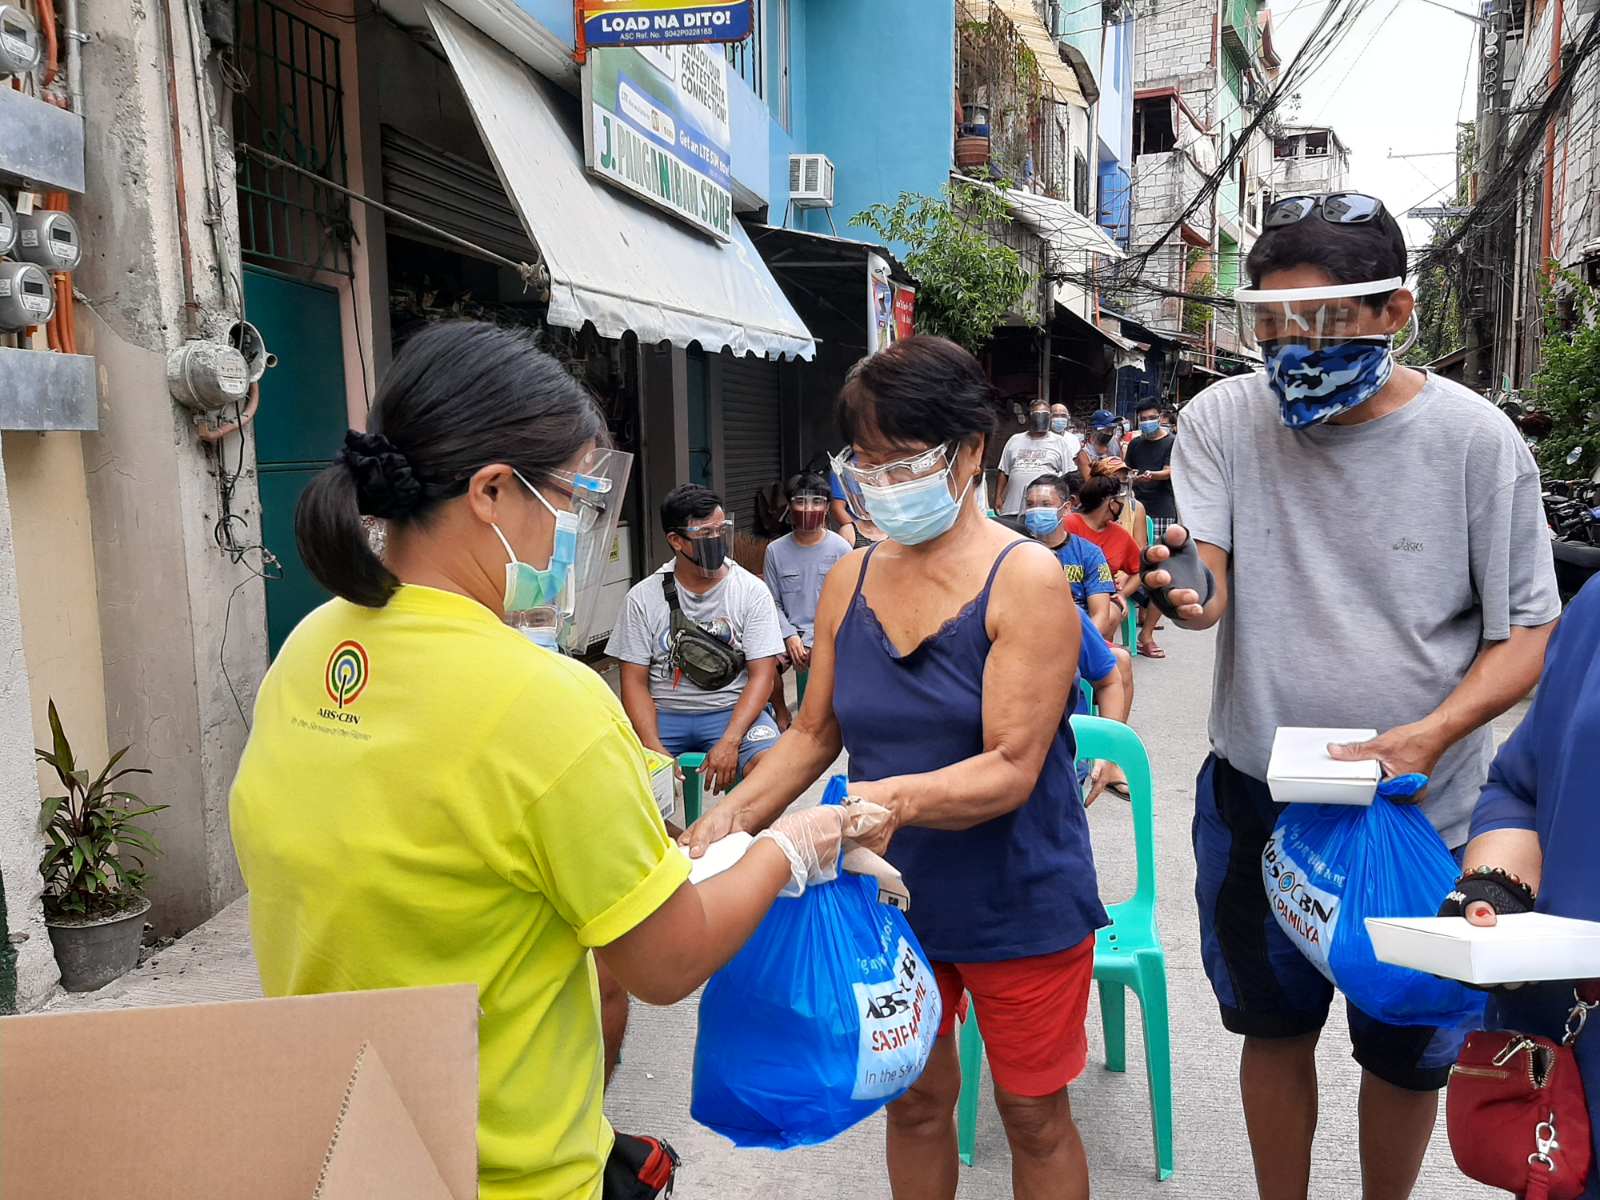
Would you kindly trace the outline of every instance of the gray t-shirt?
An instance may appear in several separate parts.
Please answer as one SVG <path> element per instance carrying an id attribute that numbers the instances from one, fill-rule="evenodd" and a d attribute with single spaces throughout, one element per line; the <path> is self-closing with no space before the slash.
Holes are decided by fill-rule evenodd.
<path id="1" fill-rule="evenodd" d="M 764 568 L 764 581 L 777 605 L 781 633 L 784 639 L 798 634 L 808 649 L 813 643 L 816 611 L 825 578 L 835 563 L 852 551 L 851 545 L 835 532 L 824 531 L 820 541 L 810 546 L 802 545 L 791 532 L 768 545 Z"/>
<path id="2" fill-rule="evenodd" d="M 1009 478 L 1004 501 L 999 511 L 1008 516 L 1023 512 L 1027 489 L 1042 474 L 1064 474 L 1073 469 L 1078 447 L 1074 435 L 1060 435 L 1050 432 L 1039 435 L 1022 432 L 1010 437 L 1003 450 L 997 469 Z"/>
<path id="3" fill-rule="evenodd" d="M 1463 679 L 1485 641 L 1505 640 L 1513 626 L 1537 627 L 1558 618 L 1560 609 L 1535 460 L 1507 418 L 1474 392 L 1435 375 L 1406 407 L 1373 421 L 1292 431 L 1280 424 L 1278 400 L 1259 373 L 1211 385 L 1186 407 L 1172 465 L 1179 507 L 1191 535 L 1231 553 L 1230 604 L 1220 625 L 1210 726 L 1213 750 L 1247 775 L 1265 779 L 1274 731 L 1279 725 L 1387 729 L 1419 720 L 1432 713 Z M 1423 808 L 1449 846 L 1461 846 L 1494 749 L 1486 726 L 1458 742 L 1439 760 Z"/>
<path id="4" fill-rule="evenodd" d="M 615 659 L 650 668 L 650 692 L 658 710 L 685 713 L 719 712 L 735 706 L 748 683 L 748 672 L 743 672 L 726 688 L 713 692 L 703 691 L 686 678 L 676 680 L 668 662 L 670 612 L 663 595 L 661 576 L 671 571 L 670 563 L 629 590 L 621 615 L 605 649 Z M 725 577 L 702 595 L 678 586 L 679 605 L 684 614 L 710 633 L 745 653 L 747 660 L 775 657 L 784 651 L 775 604 L 762 581 L 730 560 Z"/>

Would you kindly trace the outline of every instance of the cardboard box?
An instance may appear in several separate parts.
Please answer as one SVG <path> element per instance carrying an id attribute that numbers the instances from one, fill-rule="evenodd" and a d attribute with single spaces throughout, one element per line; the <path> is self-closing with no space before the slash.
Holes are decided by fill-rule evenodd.
<path id="1" fill-rule="evenodd" d="M 1600 923 L 1535 913 L 1502 915 L 1493 927 L 1474 926 L 1461 917 L 1394 919 L 1366 918 L 1377 960 L 1469 983 L 1481 985 L 1600 977 Z"/>
<path id="2" fill-rule="evenodd" d="M 1376 737 L 1377 730 L 1298 727 L 1279 727 L 1276 732 L 1268 770 L 1268 783 L 1274 801 L 1281 803 L 1312 803 L 1368 806 L 1372 803 L 1381 777 L 1381 766 L 1377 761 L 1341 762 L 1328 757 L 1327 746 L 1331 743 L 1362 742 Z"/>
<path id="3" fill-rule="evenodd" d="M 470 1200 L 477 1195 L 477 988 L 466 985 L 213 1004 L 0 1018 L 0 1190 L 7 1198 L 116 1196 L 129 1200 L 168 1200 L 173 1197 L 226 1197 L 230 1200 Z"/>
<path id="4" fill-rule="evenodd" d="M 676 759 L 645 748 L 644 753 L 649 771 L 652 790 L 658 809 L 664 820 L 675 820 L 677 809 Z"/>

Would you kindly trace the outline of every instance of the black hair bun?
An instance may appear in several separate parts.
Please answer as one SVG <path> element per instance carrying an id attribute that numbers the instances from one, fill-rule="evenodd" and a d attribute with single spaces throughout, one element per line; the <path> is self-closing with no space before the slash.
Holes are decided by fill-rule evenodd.
<path id="1" fill-rule="evenodd" d="M 344 446 L 335 460 L 350 471 L 355 481 L 358 511 L 363 515 L 386 520 L 404 518 L 416 512 L 424 502 L 424 487 L 416 477 L 408 458 L 384 436 L 351 430 L 346 433 Z"/>

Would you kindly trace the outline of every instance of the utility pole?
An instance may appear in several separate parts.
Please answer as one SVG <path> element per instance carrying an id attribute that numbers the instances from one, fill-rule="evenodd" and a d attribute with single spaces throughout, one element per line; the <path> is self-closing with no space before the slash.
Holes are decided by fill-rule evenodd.
<path id="1" fill-rule="evenodd" d="M 1470 238 L 1467 296 L 1467 352 L 1464 368 L 1464 382 L 1475 389 L 1487 393 L 1499 382 L 1494 378 L 1496 341 L 1503 293 L 1496 264 L 1501 248 L 1510 244 L 1505 236 L 1511 220 L 1503 214 L 1487 227 L 1481 228 Z M 1495 0 L 1487 22 L 1481 26 L 1479 89 L 1475 140 L 1476 168 L 1470 172 L 1473 203 L 1478 199 L 1478 180 L 1493 179 L 1502 169 L 1505 129 L 1504 93 L 1502 83 L 1509 12 L 1508 0 Z"/>

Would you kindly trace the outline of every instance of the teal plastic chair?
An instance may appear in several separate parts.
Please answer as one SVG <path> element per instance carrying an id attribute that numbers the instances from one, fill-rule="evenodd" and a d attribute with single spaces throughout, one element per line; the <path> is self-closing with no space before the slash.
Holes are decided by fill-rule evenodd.
<path id="1" fill-rule="evenodd" d="M 1126 992 L 1131 989 L 1140 1001 L 1158 1179 L 1168 1180 L 1174 1172 L 1171 1049 L 1165 958 L 1156 925 L 1156 880 L 1153 827 L 1153 780 L 1147 752 L 1137 734 L 1130 727 L 1099 717 L 1072 716 L 1080 757 L 1113 761 L 1121 767 L 1130 784 L 1138 880 L 1132 898 L 1109 908 L 1111 924 L 1096 934 L 1094 974 L 1099 989 L 1108 1071 L 1125 1072 Z M 983 1045 L 974 1013 L 962 1026 L 959 1043 L 962 1082 L 957 1110 L 960 1161 L 970 1166 L 975 1144 Z"/>
<path id="2" fill-rule="evenodd" d="M 1078 683 L 1078 689 L 1082 698 L 1083 705 L 1088 715 L 1098 715 L 1097 708 L 1092 685 L 1086 680 L 1079 676 Z"/>
<path id="3" fill-rule="evenodd" d="M 677 760 L 684 777 L 683 787 L 686 828 L 699 819 L 702 814 L 703 781 L 700 773 L 705 761 L 705 754 L 696 752 L 680 755 Z"/>
<path id="4" fill-rule="evenodd" d="M 1123 626 L 1123 638 L 1125 648 L 1132 657 L 1137 658 L 1139 654 L 1138 647 L 1138 608 L 1130 599 L 1127 605 L 1127 611 Z"/>

